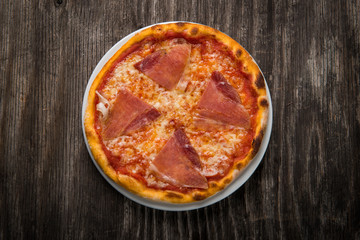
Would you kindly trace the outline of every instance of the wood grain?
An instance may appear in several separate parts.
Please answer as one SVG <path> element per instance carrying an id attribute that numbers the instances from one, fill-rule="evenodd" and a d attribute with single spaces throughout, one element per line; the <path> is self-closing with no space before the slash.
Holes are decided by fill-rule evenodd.
<path id="1" fill-rule="evenodd" d="M 360 239 L 360 76 L 360 0 L 339 1 L 261 0 L 249 1 L 174 1 L 113 0 L 109 1 L 25 1 L 3 1 L 0 5 L 1 34 L 0 39 L 0 177 L 0 239 L 97 239 L 101 238 L 138 239 Z M 270 144 L 262 163 L 247 183 L 229 197 L 209 207 L 187 212 L 167 212 L 155 210 L 136 204 L 115 191 L 101 176 L 92 163 L 83 140 L 81 125 L 81 106 L 86 84 L 97 63 L 110 47 L 132 31 L 150 24 L 172 20 L 185 20 L 206 24 L 226 33 L 242 44 L 256 60 L 263 71 L 271 91 L 274 110 L 274 122 Z"/>

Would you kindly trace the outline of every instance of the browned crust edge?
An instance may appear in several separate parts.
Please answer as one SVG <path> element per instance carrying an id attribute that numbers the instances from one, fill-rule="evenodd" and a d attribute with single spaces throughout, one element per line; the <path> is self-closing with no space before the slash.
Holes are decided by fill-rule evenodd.
<path id="1" fill-rule="evenodd" d="M 248 52 L 237 42 L 225 34 L 210 27 L 198 24 L 182 22 L 177 23 L 161 24 L 150 27 L 138 33 L 133 37 L 118 50 L 105 65 L 96 77 L 90 89 L 87 101 L 88 103 L 86 108 L 84 124 L 86 136 L 93 156 L 106 175 L 110 177 L 113 181 L 139 196 L 157 201 L 163 201 L 173 203 L 186 203 L 203 200 L 223 189 L 237 177 L 242 169 L 252 160 L 259 150 L 267 126 L 268 118 L 268 113 L 269 99 L 267 98 L 264 79 L 260 70 Z M 243 71 L 251 76 L 253 86 L 259 95 L 258 102 L 259 109 L 257 119 L 259 123 L 256 129 L 252 147 L 247 156 L 243 159 L 239 159 L 230 170 L 226 176 L 219 181 L 210 181 L 208 190 L 194 190 L 185 194 L 178 192 L 166 190 L 159 190 L 148 188 L 142 183 L 135 179 L 126 175 L 118 174 L 110 165 L 105 154 L 102 149 L 100 140 L 94 128 L 95 116 L 95 92 L 105 74 L 115 61 L 132 46 L 149 36 L 161 36 L 168 31 L 183 32 L 193 37 L 202 36 L 213 38 L 226 45 L 229 49 L 234 54 L 235 58 L 243 63 Z"/>

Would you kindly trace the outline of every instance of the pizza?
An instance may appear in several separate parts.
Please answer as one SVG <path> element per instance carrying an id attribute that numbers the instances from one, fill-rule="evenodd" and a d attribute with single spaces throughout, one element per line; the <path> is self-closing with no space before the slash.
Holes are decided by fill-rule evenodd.
<path id="1" fill-rule="evenodd" d="M 92 155 L 105 174 L 122 187 L 144 198 L 173 203 L 187 203 L 203 200 L 219 192 L 236 179 L 240 172 L 254 157 L 258 151 L 267 125 L 269 102 L 263 76 L 255 62 L 242 46 L 225 34 L 208 26 L 184 22 L 155 25 L 137 33 L 117 51 L 103 67 L 92 83 L 87 100 L 84 122 L 86 136 Z"/>

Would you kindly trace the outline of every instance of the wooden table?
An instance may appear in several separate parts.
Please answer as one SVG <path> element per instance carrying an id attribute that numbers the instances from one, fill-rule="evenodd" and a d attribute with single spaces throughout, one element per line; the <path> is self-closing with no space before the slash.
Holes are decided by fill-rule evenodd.
<path id="1" fill-rule="evenodd" d="M 1 39 L 0 74 L 0 188 L 0 239 L 95 239 L 104 238 L 137 239 L 350 239 L 360 238 L 360 80 L 360 1 L 313 1 L 195 1 L 146 1 L 142 0 L 102 1 L 21 1 L 1 1 L 0 7 Z M 209 207 L 187 212 L 165 212 L 144 207 L 126 198 L 112 188 L 99 173 L 91 161 L 84 142 L 81 125 L 81 111 L 83 95 L 89 78 L 97 63 L 110 47 L 131 32 L 147 25 L 170 20 L 186 20 L 209 25 L 226 33 L 242 44 L 256 60 L 263 71 L 271 92 L 274 111 L 274 121 L 271 139 L 267 152 L 260 166 L 246 184 L 229 197 Z"/>

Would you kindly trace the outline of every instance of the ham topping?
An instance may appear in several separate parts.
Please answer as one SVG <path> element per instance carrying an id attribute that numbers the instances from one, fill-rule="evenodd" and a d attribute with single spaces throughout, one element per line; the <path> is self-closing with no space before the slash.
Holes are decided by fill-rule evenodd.
<path id="1" fill-rule="evenodd" d="M 222 125 L 226 124 L 239 127 L 250 128 L 250 117 L 248 113 L 241 103 L 240 97 L 235 89 L 230 85 L 222 74 L 218 71 L 214 71 L 208 84 L 197 106 L 199 115 L 195 122 L 198 125 L 202 125 L 206 126 L 211 125 L 215 122 L 218 122 L 218 125 Z"/>
<path id="2" fill-rule="evenodd" d="M 103 135 L 104 139 L 112 139 L 124 134 L 127 134 L 140 128 L 144 126 L 148 123 L 154 120 L 160 116 L 160 114 L 155 108 L 133 95 L 128 91 L 122 88 L 118 93 L 118 94 L 114 103 L 108 114 L 108 118 L 104 120 Z"/>
<path id="3" fill-rule="evenodd" d="M 206 189 L 208 188 L 207 179 L 198 172 L 201 170 L 201 163 L 198 155 L 195 149 L 191 146 L 190 142 L 185 133 L 182 129 L 178 129 L 166 144 L 160 152 L 152 163 L 151 168 L 155 175 L 161 180 L 169 183 L 175 186 L 180 187 L 185 187 Z"/>
<path id="4" fill-rule="evenodd" d="M 180 44 L 176 45 L 167 51 L 163 49 L 157 51 L 149 55 L 139 62 L 134 65 L 135 68 L 142 72 L 154 81 L 160 85 L 168 90 L 172 90 L 176 86 L 183 75 L 186 66 L 189 60 L 191 50 L 191 46 L 188 44 Z"/>

